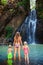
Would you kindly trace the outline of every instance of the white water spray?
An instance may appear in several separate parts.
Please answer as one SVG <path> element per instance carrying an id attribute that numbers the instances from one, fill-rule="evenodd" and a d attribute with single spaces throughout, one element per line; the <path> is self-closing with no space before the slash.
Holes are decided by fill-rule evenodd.
<path id="1" fill-rule="evenodd" d="M 34 44 L 35 42 L 35 37 L 36 25 L 37 20 L 36 17 L 36 9 L 35 11 L 36 5 L 36 0 L 30 0 L 30 6 L 31 12 L 30 13 L 29 24 L 28 23 L 29 29 L 29 43 L 30 43 Z"/>

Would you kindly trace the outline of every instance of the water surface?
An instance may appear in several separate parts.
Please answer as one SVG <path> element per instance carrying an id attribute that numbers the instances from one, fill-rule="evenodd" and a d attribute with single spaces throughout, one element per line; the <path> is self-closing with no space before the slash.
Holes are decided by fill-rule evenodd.
<path id="1" fill-rule="evenodd" d="M 28 45 L 30 49 L 29 57 L 30 63 L 29 65 L 43 65 L 43 44 L 30 44 Z M 14 59 L 10 60 L 7 60 L 7 52 L 8 46 L 5 45 L 3 46 L 4 45 L 0 46 L 0 65 L 19 65 L 18 56 L 17 54 L 17 58 L 15 62 Z M 24 54 L 22 49 L 21 52 L 21 61 L 20 65 L 25 65 L 24 58 Z M 14 49 L 12 53 L 13 53 L 13 57 L 14 55 Z M 13 46 L 12 47 L 13 49 Z"/>

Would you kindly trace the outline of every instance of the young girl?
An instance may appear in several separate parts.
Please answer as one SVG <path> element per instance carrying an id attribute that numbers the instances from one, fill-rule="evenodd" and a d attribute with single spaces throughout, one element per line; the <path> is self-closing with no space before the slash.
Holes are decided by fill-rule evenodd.
<path id="1" fill-rule="evenodd" d="M 29 59 L 28 55 L 29 51 L 29 48 L 26 41 L 24 43 L 23 49 L 24 53 L 25 63 L 27 62 L 29 65 Z"/>
<path id="2" fill-rule="evenodd" d="M 8 59 L 12 59 L 12 47 L 13 46 L 9 45 L 8 50 Z"/>

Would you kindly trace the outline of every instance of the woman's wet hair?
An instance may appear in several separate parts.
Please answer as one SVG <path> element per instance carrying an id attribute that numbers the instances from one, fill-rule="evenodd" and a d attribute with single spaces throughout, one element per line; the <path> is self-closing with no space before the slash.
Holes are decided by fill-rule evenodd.
<path id="1" fill-rule="evenodd" d="M 16 34 L 16 36 L 20 36 L 20 32 L 16 32 L 15 36 Z"/>

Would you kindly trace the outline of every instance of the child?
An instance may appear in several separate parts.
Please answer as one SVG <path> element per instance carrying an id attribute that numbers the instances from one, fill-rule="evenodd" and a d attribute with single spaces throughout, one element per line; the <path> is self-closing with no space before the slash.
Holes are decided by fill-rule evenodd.
<path id="1" fill-rule="evenodd" d="M 25 40 L 23 48 L 24 52 L 25 64 L 27 60 L 28 65 L 29 63 L 29 58 L 28 57 L 29 49 L 26 41 Z"/>
<path id="2" fill-rule="evenodd" d="M 13 46 L 9 45 L 8 50 L 8 59 L 12 59 L 12 47 Z"/>

